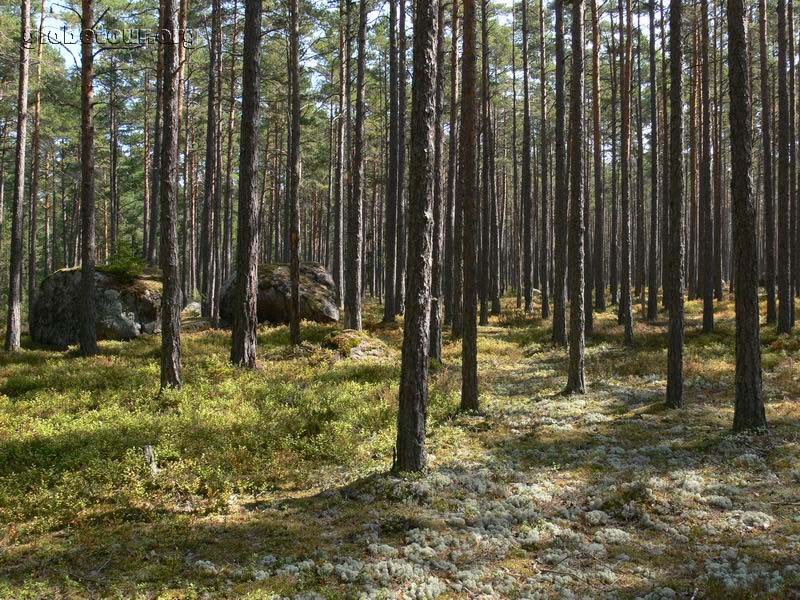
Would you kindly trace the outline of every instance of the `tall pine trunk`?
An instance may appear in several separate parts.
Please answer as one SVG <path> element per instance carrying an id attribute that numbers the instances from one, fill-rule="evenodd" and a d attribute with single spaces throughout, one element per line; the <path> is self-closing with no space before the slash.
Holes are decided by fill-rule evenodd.
<path id="1" fill-rule="evenodd" d="M 601 134 L 600 80 L 600 63 L 599 59 L 600 39 L 597 4 L 599 0 L 591 0 L 592 22 L 592 89 L 593 141 L 593 161 L 595 205 L 595 226 L 593 259 L 595 264 L 589 268 L 594 268 L 595 306 L 597 310 L 605 310 L 605 276 L 604 263 L 605 241 L 605 214 L 603 164 L 603 152 Z"/>
<path id="2" fill-rule="evenodd" d="M 389 112 L 388 177 L 385 210 L 386 210 L 384 240 L 385 247 L 384 278 L 384 310 L 383 321 L 387 323 L 395 322 L 396 312 L 395 291 L 396 285 L 395 280 L 396 276 L 397 220 L 397 183 L 398 133 L 397 129 L 398 107 L 398 61 L 396 43 L 397 4 L 398 0 L 389 0 L 390 11 L 389 20 Z"/>
<path id="3" fill-rule="evenodd" d="M 528 26 L 528 7 L 527 0 L 522 0 L 522 31 L 523 107 L 522 154 L 521 193 L 523 265 L 523 276 L 525 311 L 529 313 L 532 309 L 532 212 L 531 181 L 532 177 L 531 144 L 531 125 L 529 91 L 529 73 Z"/>
<path id="4" fill-rule="evenodd" d="M 433 214 L 434 221 L 432 237 L 431 305 L 430 336 L 430 358 L 438 361 L 442 361 L 442 271 L 444 203 L 444 185 L 442 169 L 444 157 L 444 143 L 443 112 L 445 87 L 444 64 L 444 13 L 445 3 L 440 0 L 437 3 L 436 26 L 436 55 L 434 155 Z"/>
<path id="5" fill-rule="evenodd" d="M 301 171 L 300 146 L 300 122 L 301 104 L 299 80 L 299 0 L 289 0 L 289 28 L 290 112 L 290 128 L 291 136 L 289 152 L 290 181 L 288 202 L 289 208 L 290 274 L 291 284 L 290 319 L 289 328 L 291 345 L 300 345 L 299 277 L 300 257 L 300 234 L 299 191 Z"/>
<path id="6" fill-rule="evenodd" d="M 778 254 L 781 258 L 778 265 L 778 333 L 788 333 L 792 326 L 792 303 L 790 283 L 791 270 L 789 229 L 790 203 L 790 175 L 789 146 L 791 142 L 789 135 L 789 106 L 787 74 L 786 0 L 777 0 L 778 52 L 778 162 L 777 185 L 778 209 Z"/>
<path id="7" fill-rule="evenodd" d="M 709 57 L 708 0 L 701 0 L 701 58 L 702 154 L 700 178 L 700 204 L 702 225 L 700 242 L 701 256 L 703 308 L 703 332 L 710 332 L 714 330 L 713 296 L 714 292 L 713 277 L 713 233 L 711 175 L 711 123 Z"/>
<path id="8" fill-rule="evenodd" d="M 583 153 L 583 112 L 584 46 L 583 21 L 584 11 L 583 0 L 572 0 L 572 62 L 570 92 L 570 213 L 569 235 L 570 257 L 570 317 L 569 362 L 567 391 L 571 393 L 585 393 L 584 368 L 585 319 L 584 308 L 584 242 L 585 226 L 584 222 Z"/>
<path id="9" fill-rule="evenodd" d="M 771 124 L 771 99 L 768 62 L 767 33 L 767 0 L 760 0 L 759 5 L 760 77 L 762 152 L 762 158 L 764 209 L 764 240 L 766 248 L 764 254 L 766 295 L 767 305 L 766 320 L 767 324 L 775 323 L 777 317 L 775 284 L 776 286 L 775 243 L 775 216 L 773 184 Z"/>
<path id="10" fill-rule="evenodd" d="M 81 230 L 82 234 L 81 253 L 82 257 L 81 284 L 79 297 L 81 310 L 80 321 L 80 351 L 83 356 L 89 356 L 97 354 L 95 292 L 95 196 L 94 179 L 95 175 L 94 152 L 93 99 L 94 68 L 94 35 L 85 35 L 82 43 L 81 74 L 82 107 L 81 134 Z M 84 31 L 91 30 L 94 26 L 93 0 L 82 0 L 82 27 Z"/>
<path id="11" fill-rule="evenodd" d="M 160 167 L 160 235 L 161 243 L 160 260 L 163 282 L 163 291 L 161 301 L 161 389 L 182 387 L 180 342 L 182 300 L 177 233 L 179 120 L 178 107 L 180 93 L 178 44 L 176 39 L 171 43 L 163 44 L 163 65 L 162 116 L 163 124 Z M 162 0 L 164 28 L 174 36 L 178 35 L 178 3 L 174 0 Z"/>
<path id="12" fill-rule="evenodd" d="M 407 271 L 408 281 L 405 322 L 403 339 L 395 469 L 399 471 L 420 471 L 426 466 L 425 434 L 428 398 L 428 362 L 431 286 L 432 235 L 433 223 L 434 170 L 437 70 L 437 0 L 416 0 L 414 14 L 413 68 L 409 184 L 409 230 Z M 366 22 L 366 0 L 361 0 L 362 23 Z"/>
<path id="13" fill-rule="evenodd" d="M 362 217 L 364 190 L 364 154 L 365 86 L 366 52 L 366 0 L 360 0 L 357 60 L 356 107 L 352 172 L 352 183 L 348 213 L 347 248 L 347 263 L 345 287 L 345 314 L 346 326 L 351 329 L 360 330 L 362 326 L 361 301 L 362 293 L 362 266 L 363 259 L 362 250 L 363 226 Z"/>
<path id="14" fill-rule="evenodd" d="M 234 311 L 231 354 L 231 360 L 234 364 L 250 368 L 256 367 L 257 327 L 258 255 L 259 243 L 259 225 L 261 210 L 258 194 L 260 103 L 261 12 L 262 8 L 261 0 L 247 0 L 245 11 L 242 88 L 242 107 L 240 140 L 238 230 L 236 252 L 236 307 Z"/>
<path id="15" fill-rule="evenodd" d="M 669 196 L 670 218 L 669 287 L 669 309 L 670 313 L 669 330 L 666 405 L 672 408 L 680 407 L 683 402 L 683 357 L 684 335 L 684 284 L 683 275 L 684 249 L 683 168 L 682 164 L 683 144 L 682 117 L 682 69 L 683 65 L 682 48 L 682 0 L 670 0 L 670 192 Z"/>
<path id="16" fill-rule="evenodd" d="M 657 103 L 655 20 L 655 1 L 650 1 L 649 6 L 649 68 L 650 90 L 649 94 L 650 118 L 650 234 L 649 241 L 648 276 L 647 319 L 654 322 L 658 316 L 659 272 L 659 189 L 659 154 L 661 150 L 659 146 L 659 130 Z"/>
<path id="17" fill-rule="evenodd" d="M 550 308 L 549 289 L 551 275 L 550 230 L 549 216 L 550 215 L 548 189 L 549 185 L 548 162 L 549 142 L 548 138 L 546 92 L 546 65 L 544 15 L 544 0 L 539 1 L 539 38 L 540 66 L 540 109 L 541 129 L 540 133 L 541 143 L 540 159 L 541 167 L 540 189 L 541 199 L 541 216 L 540 223 L 541 229 L 539 270 L 540 274 L 541 301 L 542 319 L 550 318 Z"/>
<path id="18" fill-rule="evenodd" d="M 462 103 L 460 153 L 461 167 L 461 204 L 463 209 L 463 317 L 461 410 L 474 411 L 479 410 L 477 360 L 477 291 L 478 195 L 476 165 L 478 140 L 476 88 L 477 70 L 476 43 L 476 15 L 475 0 L 464 0 L 462 79 Z"/>
<path id="19" fill-rule="evenodd" d="M 555 168 L 555 233 L 554 308 L 552 338 L 554 343 L 565 345 L 567 341 L 566 336 L 566 282 L 567 260 L 567 222 L 568 204 L 566 166 L 567 158 L 564 138 L 565 128 L 565 60 L 564 49 L 563 0 L 555 0 L 555 50 L 556 72 L 555 82 L 556 90 L 555 156 L 554 160 Z"/>
<path id="20" fill-rule="evenodd" d="M 735 276 L 736 316 L 736 399 L 733 430 L 762 429 L 767 428 L 762 389 L 761 354 L 759 323 L 757 226 L 756 205 L 753 197 L 750 175 L 752 156 L 750 85 L 748 68 L 747 17 L 744 0 L 728 0 L 729 66 L 731 163 L 731 198 Z"/>
<path id="21" fill-rule="evenodd" d="M 19 67 L 17 105 L 17 117 L 15 151 L 14 182 L 11 222 L 10 258 L 8 305 L 6 334 L 4 347 L 6 351 L 16 351 L 20 349 L 21 327 L 23 241 L 23 204 L 26 157 L 26 137 L 28 113 L 28 85 L 30 54 L 30 45 L 22 42 L 19 46 Z M 30 39 L 30 0 L 22 0 L 21 4 L 20 37 L 23 41 Z"/>

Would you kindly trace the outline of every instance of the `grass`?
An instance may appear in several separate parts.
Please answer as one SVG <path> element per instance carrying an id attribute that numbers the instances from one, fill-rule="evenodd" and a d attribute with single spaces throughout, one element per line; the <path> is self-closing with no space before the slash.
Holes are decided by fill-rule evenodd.
<path id="1" fill-rule="evenodd" d="M 19 354 L 0 354 L 0 598 L 115 596 L 172 598 L 227 594 L 255 598 L 309 588 L 332 598 L 348 596 L 335 580 L 271 578 L 268 582 L 239 581 L 235 572 L 261 551 L 283 556 L 308 556 L 325 543 L 363 554 L 348 541 L 363 525 L 363 507 L 340 504 L 333 537 L 323 539 L 314 517 L 327 503 L 320 491 L 358 486 L 390 467 L 394 440 L 402 329 L 380 326 L 380 306 L 367 304 L 366 331 L 388 346 L 386 357 L 361 361 L 346 359 L 323 342 L 338 331 L 334 326 L 303 324 L 304 346 L 290 352 L 286 327 L 259 328 L 259 370 L 246 372 L 228 364 L 229 331 L 207 330 L 183 335 L 184 389 L 158 396 L 158 338 L 146 337 L 129 342 L 101 342 L 99 356 L 81 359 L 72 352 L 53 352 L 26 345 Z M 434 370 L 429 411 L 429 442 L 434 464 L 452 463 L 490 449 L 524 448 L 559 454 L 547 464 L 525 463 L 529 469 L 545 468 L 566 482 L 585 482 L 603 474 L 575 460 L 572 451 L 593 442 L 584 429 L 616 438 L 613 444 L 632 448 L 649 440 L 633 420 L 665 415 L 661 401 L 665 380 L 665 323 L 636 323 L 634 348 L 625 350 L 612 308 L 595 317 L 595 333 L 587 345 L 587 382 L 614 422 L 576 426 L 572 431 L 519 436 L 514 418 L 489 419 L 458 415 L 460 344 L 446 338 L 443 365 Z M 549 322 L 525 316 L 506 298 L 503 313 L 479 332 L 482 401 L 488 412 L 514 397 L 522 414 L 535 413 L 536 402 L 557 397 L 565 382 L 566 352 L 549 344 Z M 693 423 L 707 428 L 680 443 L 692 452 L 711 455 L 732 424 L 734 361 L 732 302 L 727 300 L 716 308 L 717 332 L 700 335 L 701 304 L 687 302 L 686 400 Z M 797 432 L 799 335 L 777 337 L 772 326 L 763 328 L 763 353 L 772 460 L 776 469 L 796 468 L 800 453 Z M 371 509 L 400 524 L 418 518 L 413 508 L 379 498 Z M 201 575 L 186 565 L 196 555 L 227 565 L 227 577 Z M 153 445 L 160 473 L 154 476 L 143 458 L 143 445 Z M 616 511 L 638 493 L 627 489 L 607 500 Z M 533 360 L 533 369 L 519 369 L 526 360 Z"/>

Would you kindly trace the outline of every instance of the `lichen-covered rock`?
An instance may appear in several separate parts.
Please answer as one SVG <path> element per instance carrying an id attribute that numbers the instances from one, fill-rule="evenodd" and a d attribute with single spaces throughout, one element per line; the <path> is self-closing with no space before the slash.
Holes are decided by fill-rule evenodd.
<path id="1" fill-rule="evenodd" d="M 160 313 L 162 284 L 156 277 L 128 275 L 103 271 L 101 266 L 95 273 L 95 293 L 97 338 L 101 340 L 130 340 L 145 334 L 160 333 L 161 319 Z M 34 342 L 62 349 L 79 342 L 80 320 L 80 308 L 79 303 L 81 272 L 78 268 L 55 271 L 41 283 L 30 324 L 31 336 Z"/>
<path id="2" fill-rule="evenodd" d="M 373 338 L 367 332 L 347 329 L 340 331 L 334 332 L 330 334 L 323 340 L 322 345 L 327 348 L 335 350 L 345 358 L 352 358 L 358 360 L 364 360 L 372 358 L 381 358 L 387 355 L 388 349 L 385 343 L 379 339 Z"/>
<path id="3" fill-rule="evenodd" d="M 339 321 L 339 312 L 337 304 L 334 282 L 324 266 L 317 263 L 305 263 L 300 265 L 299 299 L 301 319 L 322 323 L 333 323 Z M 289 266 L 285 264 L 265 264 L 259 266 L 259 278 L 257 304 L 258 322 L 279 323 L 288 323 L 291 293 Z M 223 323 L 231 324 L 233 319 L 234 287 L 235 273 L 222 284 L 220 303 L 220 316 Z"/>

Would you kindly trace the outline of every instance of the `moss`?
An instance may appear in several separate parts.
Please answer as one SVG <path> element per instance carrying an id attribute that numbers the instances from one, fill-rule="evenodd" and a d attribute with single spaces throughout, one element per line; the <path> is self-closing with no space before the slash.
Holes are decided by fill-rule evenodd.
<path id="1" fill-rule="evenodd" d="M 385 348 L 384 342 L 371 336 L 367 331 L 348 330 L 335 331 L 322 340 L 322 346 L 329 349 L 335 350 L 343 356 L 348 357 L 354 349 L 363 344 L 367 344 L 372 347 L 379 348 Z"/>

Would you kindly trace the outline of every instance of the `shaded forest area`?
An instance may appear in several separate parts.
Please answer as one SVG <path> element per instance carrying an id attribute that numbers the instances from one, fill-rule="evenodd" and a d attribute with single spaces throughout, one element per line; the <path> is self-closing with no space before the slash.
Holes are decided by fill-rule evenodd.
<path id="1" fill-rule="evenodd" d="M 800 30 L 792 0 L 537 0 L 237 1 L 142 0 L 20 1 L 0 2 L 0 248 L 4 348 L 0 365 L 0 597 L 273 598 L 794 598 L 800 591 L 800 460 L 796 317 L 800 283 L 800 201 L 797 133 Z"/>

